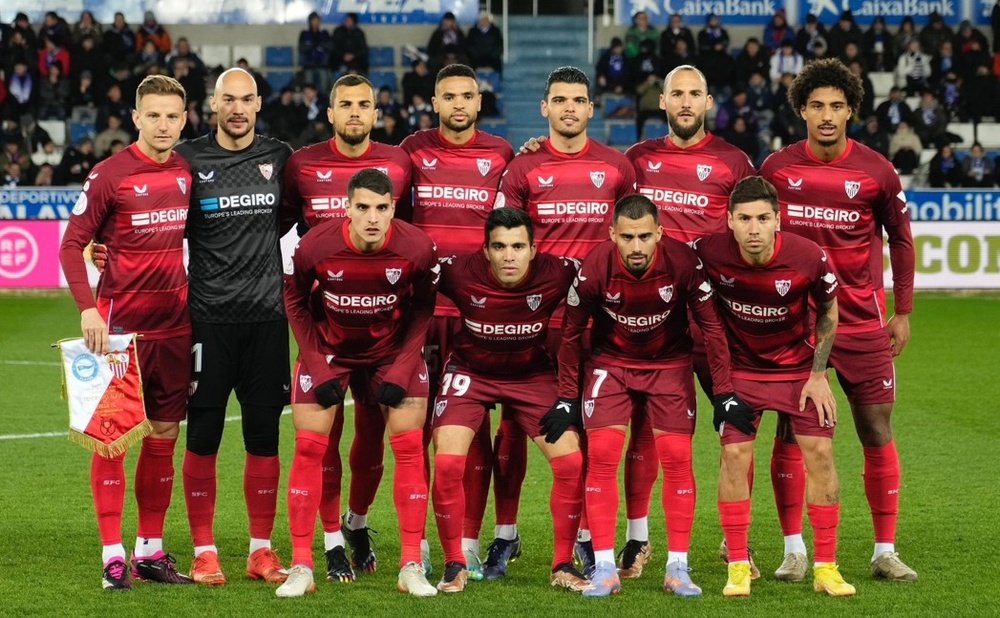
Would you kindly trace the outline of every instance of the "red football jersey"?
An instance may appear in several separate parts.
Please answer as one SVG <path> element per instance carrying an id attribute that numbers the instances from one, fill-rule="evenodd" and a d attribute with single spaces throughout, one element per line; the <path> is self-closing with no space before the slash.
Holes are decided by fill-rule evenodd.
<path id="1" fill-rule="evenodd" d="M 349 221 L 312 228 L 300 241 L 291 260 L 292 271 L 285 276 L 285 303 L 289 321 L 300 349 L 300 357 L 318 385 L 333 375 L 327 370 L 330 358 L 345 366 L 369 366 L 391 362 L 393 366 L 385 380 L 404 385 L 422 356 L 421 349 L 432 317 L 436 283 L 440 270 L 432 242 L 428 236 L 408 223 L 393 219 L 382 249 L 373 253 L 361 253 L 349 238 Z"/>
<path id="2" fill-rule="evenodd" d="M 635 173 L 631 164 L 621 153 L 589 138 L 586 145 L 580 152 L 573 154 L 559 152 L 551 144 L 551 140 L 545 140 L 537 151 L 518 155 L 511 161 L 502 179 L 496 205 L 519 208 L 527 211 L 535 224 L 535 235 L 539 251 L 582 260 L 595 247 L 607 239 L 615 203 L 619 198 L 635 192 Z"/>
<path id="3" fill-rule="evenodd" d="M 838 283 L 821 248 L 813 242 L 799 236 L 779 232 L 776 236 L 774 253 L 769 263 L 759 266 L 747 264 L 732 233 L 716 234 L 696 240 L 693 244 L 719 299 L 719 311 L 729 337 L 734 377 L 753 380 L 790 381 L 809 378 L 814 352 L 810 341 L 812 330 L 810 304 L 821 305 L 835 298 Z"/>
<path id="4" fill-rule="evenodd" d="M 713 289 L 705 277 L 701 263 L 688 245 L 664 237 L 658 244 L 651 264 L 639 278 L 627 269 L 614 242 L 608 240 L 594 248 L 581 266 L 575 283 L 568 292 L 559 358 L 560 396 L 575 397 L 578 392 L 578 378 L 582 353 L 581 334 L 592 316 L 591 357 L 608 365 L 642 369 L 683 367 L 691 363 L 692 343 L 688 327 L 689 311 L 703 332 L 715 391 L 720 394 L 732 391 L 729 369 L 730 361 L 725 334 L 714 303 Z"/>
<path id="5" fill-rule="evenodd" d="M 374 168 L 379 169 L 388 175 L 393 185 L 393 198 L 396 202 L 396 217 L 405 220 L 409 218 L 410 161 L 406 153 L 398 147 L 370 141 L 369 150 L 357 158 L 351 158 L 344 155 L 336 148 L 336 138 L 301 148 L 292 154 L 285 166 L 281 216 L 284 225 L 290 225 L 302 217 L 311 228 L 322 222 L 345 217 L 348 203 L 347 186 L 350 178 L 361 169 Z"/>
<path id="6" fill-rule="evenodd" d="M 515 288 L 504 288 L 499 285 L 482 251 L 443 260 L 439 291 L 450 298 L 461 311 L 462 328 L 453 341 L 447 364 L 455 362 L 480 374 L 508 377 L 552 372 L 553 365 L 545 345 L 549 321 L 556 308 L 563 301 L 576 273 L 576 266 L 573 261 L 541 253 L 536 254 L 526 279 Z"/>
<path id="7" fill-rule="evenodd" d="M 188 288 L 183 259 L 183 241 L 188 213 L 191 185 L 190 171 L 184 159 L 174 153 L 162 164 L 148 157 L 134 144 L 93 168 L 73 209 L 60 249 L 60 259 L 71 291 L 80 310 L 96 307 L 107 323 L 111 334 L 139 332 L 148 340 L 165 339 L 189 333 Z M 99 281 L 96 302 L 89 285 L 82 250 L 93 239 L 106 244 L 111 258 Z"/>
<path id="8" fill-rule="evenodd" d="M 660 222 L 667 236 L 685 242 L 703 235 L 726 232 L 729 195 L 740 180 L 755 173 L 752 163 L 745 152 L 718 137 L 708 133 L 705 138 L 690 147 L 682 148 L 672 143 L 668 137 L 645 140 L 629 148 L 625 154 L 635 167 L 638 192 L 652 200 L 660 212 Z"/>
<path id="9" fill-rule="evenodd" d="M 905 196 L 898 176 L 890 163 L 880 154 L 849 138 L 846 150 L 840 158 L 828 163 L 820 161 L 810 151 L 806 141 L 797 142 L 768 157 L 761 168 L 761 175 L 774 184 L 780 199 L 782 229 L 814 241 L 825 250 L 840 287 L 838 296 L 839 316 L 838 332 L 847 333 L 869 332 L 885 326 L 885 297 L 883 285 L 883 228 L 888 237 L 894 287 L 895 313 L 911 314 L 915 256 Z"/>

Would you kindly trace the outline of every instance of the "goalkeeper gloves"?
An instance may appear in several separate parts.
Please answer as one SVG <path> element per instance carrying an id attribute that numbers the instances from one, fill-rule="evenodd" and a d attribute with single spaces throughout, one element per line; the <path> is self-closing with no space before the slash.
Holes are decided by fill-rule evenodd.
<path id="1" fill-rule="evenodd" d="M 722 426 L 726 423 L 730 424 L 743 433 L 749 435 L 754 435 L 756 431 L 754 424 L 755 414 L 751 407 L 734 392 L 724 393 L 713 398 L 714 413 L 713 424 L 717 432 L 722 433 Z"/>
<path id="2" fill-rule="evenodd" d="M 565 431 L 571 427 L 582 427 L 582 416 L 579 401 L 563 398 L 559 398 L 554 406 L 540 420 L 539 425 L 547 443 L 554 443 L 558 441 Z"/>
<path id="3" fill-rule="evenodd" d="M 317 386 L 315 390 L 315 396 L 318 403 L 325 408 L 341 404 L 343 402 L 345 394 L 343 387 L 337 379 L 332 379 Z"/>

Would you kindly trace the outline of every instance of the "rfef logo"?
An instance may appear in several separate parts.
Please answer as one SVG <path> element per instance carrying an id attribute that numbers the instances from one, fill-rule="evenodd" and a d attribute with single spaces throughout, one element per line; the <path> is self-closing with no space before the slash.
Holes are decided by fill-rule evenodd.
<path id="1" fill-rule="evenodd" d="M 39 247 L 33 235 L 21 227 L 10 227 L 0 230 L 0 276 L 11 279 L 20 279 L 32 272 L 38 262 L 39 256 Z"/>

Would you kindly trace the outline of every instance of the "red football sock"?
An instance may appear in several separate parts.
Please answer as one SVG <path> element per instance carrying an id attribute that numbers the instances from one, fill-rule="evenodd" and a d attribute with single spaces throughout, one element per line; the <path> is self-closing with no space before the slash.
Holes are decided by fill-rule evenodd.
<path id="1" fill-rule="evenodd" d="M 657 450 L 664 473 L 662 499 L 668 535 L 668 551 L 685 552 L 689 550 L 696 498 L 696 489 L 692 466 L 692 457 L 691 436 L 686 434 L 664 433 L 657 436 L 655 440 Z"/>
<path id="2" fill-rule="evenodd" d="M 726 502 L 718 501 L 720 520 L 728 550 L 729 562 L 749 561 L 748 546 L 748 535 L 751 522 L 751 500 L 747 500 Z"/>
<path id="3" fill-rule="evenodd" d="M 659 472 L 659 463 L 654 439 L 651 426 L 647 420 L 638 427 L 633 424 L 625 460 L 625 473 L 624 480 L 626 499 L 626 511 L 628 519 L 636 519 L 648 516 L 649 512 L 651 494 Z"/>
<path id="4" fill-rule="evenodd" d="M 499 426 L 494 448 L 494 493 L 497 525 L 516 525 L 521 489 L 525 477 L 527 464 L 527 448 L 526 435 L 516 422 L 510 419 L 503 419 Z"/>
<path id="5" fill-rule="evenodd" d="M 492 470 L 492 461 L 493 457 L 491 441 L 491 428 L 488 415 L 485 418 L 472 442 L 468 454 L 463 479 L 463 483 L 465 494 L 465 512 L 462 535 L 463 538 L 479 539 L 479 537 L 487 503 Z"/>
<path id="6" fill-rule="evenodd" d="M 461 543 L 463 514 L 466 500 L 462 477 L 466 466 L 466 456 L 460 455 L 437 453 L 434 460 L 435 471 L 433 485 L 434 513 L 446 563 L 455 562 L 465 564 Z"/>
<path id="7" fill-rule="evenodd" d="M 384 438 L 385 426 L 383 417 L 376 403 L 374 411 L 366 408 L 367 403 L 359 403 L 356 399 L 355 406 L 355 437 L 352 443 L 349 455 L 349 464 L 351 472 L 349 491 L 349 507 L 352 512 L 361 515 L 366 515 L 375 499 L 384 471 Z"/>
<path id="8" fill-rule="evenodd" d="M 771 477 L 779 519 L 783 535 L 802 534 L 802 519 L 807 475 L 801 450 L 797 443 L 789 443 L 775 437 L 771 461 Z"/>
<path id="9" fill-rule="evenodd" d="M 199 455 L 189 450 L 185 450 L 182 467 L 183 485 L 189 525 L 194 546 L 215 545 L 213 529 L 217 490 L 217 475 L 216 470 L 217 454 Z"/>
<path id="10" fill-rule="evenodd" d="M 552 567 L 572 562 L 572 554 L 578 528 L 580 514 L 583 509 L 583 456 L 580 451 L 552 458 L 549 462 L 552 470 L 553 478 L 550 496 L 550 508 L 553 520 L 554 549 Z"/>
<path id="11" fill-rule="evenodd" d="M 625 441 L 625 432 L 617 429 L 599 428 L 588 432 L 587 468 L 585 485 L 586 507 L 594 551 L 614 549 L 619 497 L 617 477 L 618 467 Z"/>
<path id="12" fill-rule="evenodd" d="M 247 453 L 245 458 L 244 479 L 244 494 L 248 516 L 250 537 L 256 539 L 271 539 L 276 513 L 277 495 L 281 469 L 279 456 L 258 456 Z"/>
<path id="13" fill-rule="evenodd" d="M 176 439 L 163 439 L 146 437 L 143 442 L 138 461 L 135 478 L 135 490 L 138 509 L 138 525 L 137 536 L 144 538 L 162 538 L 166 513 L 170 503 L 174 478 L 173 456 Z"/>
<path id="14" fill-rule="evenodd" d="M 422 442 L 422 429 L 415 429 L 390 437 L 390 445 L 395 458 L 395 469 L 393 486 L 394 501 L 399 521 L 401 541 L 401 552 L 400 567 L 412 562 L 421 563 L 420 543 L 422 539 L 427 509 L 427 486 L 424 475 L 424 454 Z"/>
<path id="15" fill-rule="evenodd" d="M 329 443 L 329 436 L 309 431 L 297 430 L 295 441 L 295 450 L 288 483 L 288 514 L 292 545 L 292 565 L 303 565 L 313 569 L 312 545 L 315 532 L 315 524 L 323 488 L 323 459 Z"/>
<path id="16" fill-rule="evenodd" d="M 901 472 L 897 451 L 894 440 L 881 447 L 864 447 L 864 478 L 865 490 L 872 515 L 876 543 L 894 543 L 899 506 L 899 492 Z"/>
<path id="17" fill-rule="evenodd" d="M 319 507 L 319 514 L 324 532 L 335 532 L 340 530 L 340 500 L 342 484 L 342 463 L 339 448 L 342 435 L 345 414 L 342 410 L 341 413 L 336 415 L 328 437 L 327 447 L 322 460 L 322 495 Z"/>
<path id="18" fill-rule="evenodd" d="M 824 505 L 808 504 L 808 515 L 814 534 L 814 561 L 821 563 L 826 562 L 835 563 L 837 550 L 837 527 L 839 523 L 840 504 Z"/>
<path id="19" fill-rule="evenodd" d="M 122 543 L 121 525 L 126 485 L 126 477 L 124 469 L 124 454 L 112 457 L 104 457 L 95 453 L 92 457 L 90 480 L 98 527 L 102 545 L 113 545 Z"/>

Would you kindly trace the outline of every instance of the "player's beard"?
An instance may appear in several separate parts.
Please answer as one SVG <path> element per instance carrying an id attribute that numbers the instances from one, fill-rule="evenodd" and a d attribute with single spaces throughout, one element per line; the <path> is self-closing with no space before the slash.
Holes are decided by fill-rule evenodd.
<path id="1" fill-rule="evenodd" d="M 587 128 L 586 123 L 580 123 L 573 128 L 567 129 L 555 129 L 555 132 L 562 137 L 569 139 L 574 138 L 585 132 Z"/>
<path id="2" fill-rule="evenodd" d="M 704 122 L 704 116 L 695 116 L 694 122 L 689 126 L 682 126 L 677 117 L 667 114 L 668 122 L 671 133 L 679 139 L 683 141 L 689 140 L 693 137 L 702 129 Z"/>
<path id="3" fill-rule="evenodd" d="M 442 122 L 446 128 L 457 133 L 467 130 L 475 124 L 477 120 L 477 116 L 469 114 L 465 122 L 463 123 L 453 122 L 450 117 L 442 119 Z"/>
<path id="4" fill-rule="evenodd" d="M 244 117 L 246 121 L 245 128 L 241 131 L 235 131 L 230 128 L 228 121 L 219 124 L 219 129 L 229 137 L 236 140 L 246 136 L 254 129 L 254 123 L 249 119 L 251 118 Z"/>
<path id="5" fill-rule="evenodd" d="M 361 132 L 357 134 L 351 134 L 346 132 L 346 130 L 336 129 L 335 133 L 338 140 L 343 142 L 348 145 L 355 146 L 363 143 L 370 133 L 370 130 Z"/>

